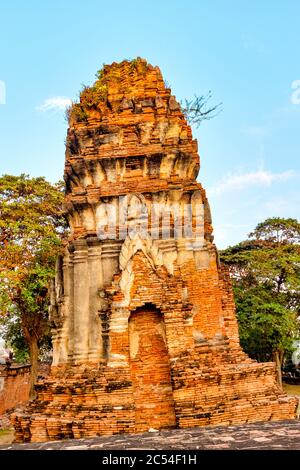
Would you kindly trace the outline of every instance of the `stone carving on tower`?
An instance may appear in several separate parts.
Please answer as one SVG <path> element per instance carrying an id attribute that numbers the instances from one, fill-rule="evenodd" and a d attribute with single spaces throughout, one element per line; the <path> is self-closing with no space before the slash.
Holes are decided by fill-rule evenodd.
<path id="1" fill-rule="evenodd" d="M 295 416 L 296 400 L 285 396 L 276 384 L 274 363 L 260 364 L 249 358 L 240 347 L 233 295 L 228 273 L 219 265 L 217 251 L 213 239 L 209 205 L 204 189 L 196 180 L 199 170 L 197 143 L 176 99 L 165 85 L 160 70 L 141 59 L 104 66 L 93 86 L 82 90 L 80 102 L 70 108 L 66 150 L 65 176 L 66 188 L 65 206 L 70 228 L 70 238 L 63 258 L 58 260 L 56 279 L 51 291 L 50 319 L 53 327 L 53 364 L 50 376 L 36 385 L 37 397 L 24 414 L 13 417 L 17 441 L 38 441 L 128 432 L 142 432 L 152 428 L 185 427 L 209 425 L 228 425 L 255 421 L 289 419 Z"/>

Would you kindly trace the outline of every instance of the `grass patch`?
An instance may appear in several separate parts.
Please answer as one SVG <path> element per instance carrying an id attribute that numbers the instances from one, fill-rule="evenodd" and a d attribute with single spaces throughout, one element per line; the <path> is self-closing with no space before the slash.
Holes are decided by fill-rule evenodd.
<path id="1" fill-rule="evenodd" d="M 283 390 L 289 395 L 300 397 L 300 385 L 285 384 L 284 382 L 283 386 Z"/>
<path id="2" fill-rule="evenodd" d="M 13 442 L 14 438 L 14 430 L 12 429 L 0 429 L 0 445 L 9 444 L 10 444 Z"/>

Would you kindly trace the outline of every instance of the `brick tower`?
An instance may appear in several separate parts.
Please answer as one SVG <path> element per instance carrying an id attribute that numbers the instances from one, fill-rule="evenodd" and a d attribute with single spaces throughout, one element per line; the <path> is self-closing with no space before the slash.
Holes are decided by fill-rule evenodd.
<path id="1" fill-rule="evenodd" d="M 37 441 L 130 432 L 142 432 L 152 428 L 184 427 L 242 423 L 255 421 L 289 419 L 295 417 L 296 399 L 286 397 L 276 385 L 274 364 L 252 361 L 240 348 L 233 296 L 229 277 L 219 264 L 217 252 L 213 240 L 209 205 L 203 188 L 196 180 L 199 169 L 198 147 L 179 105 L 164 83 L 160 70 L 141 59 L 103 67 L 93 86 L 82 90 L 80 101 L 70 109 L 65 163 L 66 207 L 71 233 L 64 257 L 58 260 L 55 284 L 52 289 L 50 315 L 53 328 L 54 359 L 50 376 L 36 385 L 37 397 L 24 414 L 13 417 L 17 441 Z"/>

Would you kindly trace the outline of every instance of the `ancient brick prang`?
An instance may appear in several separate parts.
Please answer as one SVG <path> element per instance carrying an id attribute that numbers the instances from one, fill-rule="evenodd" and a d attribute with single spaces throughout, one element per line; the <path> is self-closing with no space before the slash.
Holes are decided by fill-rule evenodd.
<path id="1" fill-rule="evenodd" d="M 52 290 L 50 313 L 53 329 L 54 359 L 50 376 L 36 385 L 37 397 L 24 415 L 13 415 L 17 441 L 36 441 L 117 433 L 146 431 L 150 428 L 199 426 L 211 424 L 234 424 L 264 420 L 289 419 L 295 417 L 296 399 L 286 397 L 276 384 L 274 363 L 259 364 L 248 357 L 240 348 L 232 289 L 227 273 L 219 266 L 217 252 L 213 242 L 210 210 L 204 189 L 196 180 L 199 169 L 198 147 L 179 105 L 164 83 L 159 69 L 137 59 L 107 66 L 98 75 L 95 84 L 82 90 L 80 101 L 70 109 L 65 165 L 66 207 L 71 233 L 65 256 L 57 261 L 56 280 Z"/>

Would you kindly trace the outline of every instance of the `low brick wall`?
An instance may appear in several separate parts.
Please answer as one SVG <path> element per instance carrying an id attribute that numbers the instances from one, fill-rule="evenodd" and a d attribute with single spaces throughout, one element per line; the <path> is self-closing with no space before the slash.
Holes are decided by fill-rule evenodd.
<path id="1" fill-rule="evenodd" d="M 30 365 L 24 365 L 20 366 L 12 366 L 10 369 L 5 366 L 0 366 L 0 416 L 10 410 L 19 405 L 23 404 L 27 402 L 29 398 L 29 387 Z"/>

